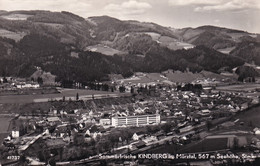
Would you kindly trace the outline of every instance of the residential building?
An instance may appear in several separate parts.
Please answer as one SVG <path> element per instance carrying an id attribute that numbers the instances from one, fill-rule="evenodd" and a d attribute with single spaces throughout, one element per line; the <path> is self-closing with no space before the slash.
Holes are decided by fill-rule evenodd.
<path id="1" fill-rule="evenodd" d="M 146 135 L 142 134 L 134 133 L 132 137 L 133 140 L 135 141 L 139 140 Z"/>
<path id="2" fill-rule="evenodd" d="M 131 116 L 127 116 L 117 117 L 119 116 L 112 117 L 111 122 L 112 122 L 112 126 L 116 127 L 125 126 L 137 126 L 144 125 L 155 124 L 159 124 L 160 122 L 160 115 L 158 114 L 153 114 L 151 115 L 145 115 Z"/>
<path id="3" fill-rule="evenodd" d="M 40 88 L 40 85 L 37 83 L 20 83 L 15 86 L 19 89 L 28 88 L 36 88 L 34 89 L 39 88 Z"/>
<path id="4" fill-rule="evenodd" d="M 109 125 L 111 124 L 111 120 L 109 119 L 100 119 L 100 125 L 104 126 Z"/>
<path id="5" fill-rule="evenodd" d="M 11 135 L 12 135 L 13 138 L 17 138 L 21 135 L 20 134 L 19 130 L 13 130 Z"/>

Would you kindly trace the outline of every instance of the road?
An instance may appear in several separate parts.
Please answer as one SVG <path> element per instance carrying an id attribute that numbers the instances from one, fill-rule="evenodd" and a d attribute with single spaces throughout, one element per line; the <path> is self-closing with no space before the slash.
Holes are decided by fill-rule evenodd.
<path id="1" fill-rule="evenodd" d="M 30 141 L 29 141 L 24 145 L 20 146 L 18 149 L 19 152 L 23 152 L 24 151 L 33 144 L 40 138 L 44 136 L 46 133 L 47 135 L 47 131 L 44 132 L 36 136 Z"/>
<path id="2" fill-rule="evenodd" d="M 119 97 L 122 95 L 118 94 L 98 94 L 94 95 L 89 95 L 79 96 L 79 100 L 83 100 L 84 101 L 93 99 L 94 96 L 95 99 L 108 98 L 115 97 Z M 52 98 L 46 98 L 34 99 L 33 102 L 47 102 L 51 100 L 62 100 L 63 97 L 56 97 Z M 65 98 L 67 100 L 71 99 L 72 100 L 76 100 L 76 97 L 74 96 L 70 96 Z"/>

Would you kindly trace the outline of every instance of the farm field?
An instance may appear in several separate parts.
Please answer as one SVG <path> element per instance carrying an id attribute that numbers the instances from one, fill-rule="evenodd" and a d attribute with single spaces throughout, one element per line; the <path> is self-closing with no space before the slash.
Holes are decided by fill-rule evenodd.
<path id="1" fill-rule="evenodd" d="M 115 54 L 120 54 L 124 53 L 120 51 L 109 47 L 101 44 L 97 44 L 99 45 L 89 46 L 85 49 L 93 52 L 97 52 L 101 53 L 105 55 L 111 56 Z"/>
<path id="2" fill-rule="evenodd" d="M 159 80 L 160 81 L 166 80 L 168 79 L 164 77 L 159 73 L 144 73 L 140 74 L 140 73 L 136 76 L 135 76 L 128 78 L 124 79 L 120 79 L 117 81 L 122 81 L 127 84 L 128 83 L 137 83 L 135 84 L 142 83 L 155 83 Z"/>
<path id="3" fill-rule="evenodd" d="M 182 153 L 192 153 L 208 151 L 216 151 L 220 150 L 227 149 L 227 146 L 228 138 L 217 138 L 215 139 L 206 139 L 188 148 L 181 150 L 179 151 Z"/>
<path id="4" fill-rule="evenodd" d="M 230 48 L 220 49 L 218 51 L 224 54 L 228 54 L 234 49 L 236 48 L 234 47 L 228 47 Z"/>
<path id="5" fill-rule="evenodd" d="M 165 81 L 174 83 L 179 82 L 183 82 L 190 83 L 197 80 L 211 78 L 209 79 L 214 79 L 217 81 L 228 78 L 233 78 L 233 76 L 226 76 L 210 72 L 206 71 L 201 71 L 200 73 L 184 72 L 178 71 L 174 71 L 168 70 L 161 73 L 145 73 L 139 72 L 134 74 L 136 75 L 129 78 L 117 79 L 115 76 L 111 78 L 113 78 L 117 81 L 121 81 L 127 84 L 128 83 L 137 83 L 135 84 L 142 83 L 152 83 L 163 82 Z"/>
<path id="6" fill-rule="evenodd" d="M 159 45 L 165 46 L 172 50 L 185 49 L 193 48 L 194 46 L 194 45 L 187 43 L 179 41 L 176 39 L 171 37 L 165 36 L 163 36 L 157 33 L 151 32 L 147 32 L 144 34 L 150 35 L 154 41 L 158 42 L 159 43 L 161 44 Z"/>
<path id="7" fill-rule="evenodd" d="M 0 118 L 0 133 L 6 133 L 8 130 L 9 125 L 11 118 L 1 117 Z"/>
<path id="8" fill-rule="evenodd" d="M 199 73 L 185 72 L 178 71 L 172 72 L 164 72 L 169 81 L 178 82 L 185 82 L 187 83 L 192 82 L 196 80 L 202 79 L 206 79 L 209 78 L 214 79 L 219 81 L 226 78 L 230 78 L 229 77 L 218 74 L 212 72 L 206 71 L 205 72 L 204 70 Z"/>
<path id="9" fill-rule="evenodd" d="M 24 14 L 8 14 L 10 15 L 5 15 L 0 17 L 10 20 L 27 20 L 27 18 L 32 16 L 34 15 Z"/>
<path id="10" fill-rule="evenodd" d="M 16 95 L 29 95 L 44 94 L 51 94 L 60 93 L 56 90 L 58 89 L 52 88 L 40 88 L 38 89 L 24 89 L 8 90 L 0 90 L 0 96 Z"/>
<path id="11" fill-rule="evenodd" d="M 186 49 L 189 49 L 194 47 L 194 46 L 188 43 L 180 42 L 171 42 L 168 46 L 169 49 L 173 50 L 184 49 L 182 48 Z"/>
<path id="12" fill-rule="evenodd" d="M 177 152 L 177 150 L 178 150 L 183 146 L 172 144 L 170 145 L 162 145 L 149 150 L 148 152 L 151 153 L 156 153 L 154 154 L 159 153 L 168 153 L 173 154 Z"/>
<path id="13" fill-rule="evenodd" d="M 26 34 L 27 33 L 21 32 L 12 32 L 4 29 L 0 29 L 0 36 L 3 37 L 4 37 L 15 40 L 16 42 L 21 40 Z"/>
<path id="14" fill-rule="evenodd" d="M 227 148 L 227 138 L 219 138 L 217 139 L 207 139 L 202 141 L 198 143 L 185 145 L 185 147 L 178 145 L 173 144 L 169 145 L 164 145 L 157 148 L 155 148 L 151 150 L 148 151 L 151 153 L 168 153 L 172 154 L 177 152 L 178 153 L 192 153 L 208 151 L 213 151 L 222 150 Z"/>
<path id="15" fill-rule="evenodd" d="M 172 72 L 166 73 L 166 77 L 171 81 L 176 82 L 191 82 L 199 78 L 203 78 L 202 74 L 198 73 L 194 74 L 190 72 L 186 72 L 174 71 L 176 72 Z"/>
<path id="16" fill-rule="evenodd" d="M 0 143 L 2 143 L 4 139 L 5 138 L 10 134 L 8 130 L 11 118 L 5 117 L 0 117 Z"/>
<path id="17" fill-rule="evenodd" d="M 252 126 L 256 127 L 260 127 L 260 106 L 257 107 L 253 108 L 250 109 L 250 110 L 243 112 L 242 112 L 238 114 L 233 118 L 238 119 L 239 119 L 239 122 L 245 122 L 243 123 L 247 124 L 251 123 L 252 125 Z"/>
<path id="18" fill-rule="evenodd" d="M 0 103 L 31 103 L 35 101 L 35 100 L 39 100 L 48 101 L 48 99 L 62 98 L 64 96 L 67 98 L 71 98 L 75 97 L 78 92 L 80 98 L 80 96 L 84 96 L 91 95 L 89 96 L 96 95 L 102 96 L 113 95 L 119 95 L 119 93 L 115 92 L 96 91 L 92 90 L 73 89 L 63 89 L 59 91 L 61 92 L 60 93 L 54 94 L 46 94 L 28 95 L 16 95 L 0 96 Z"/>
<path id="19" fill-rule="evenodd" d="M 196 80 L 196 78 L 202 78 L 202 75 L 200 74 L 195 74 L 188 72 L 185 73 L 178 71 L 174 72 L 165 72 L 163 73 L 167 76 L 166 77 L 159 73 L 143 73 L 143 75 L 140 75 L 133 77 L 125 79 L 120 79 L 125 83 L 156 83 L 159 81 L 164 81 L 181 82 L 190 82 Z"/>

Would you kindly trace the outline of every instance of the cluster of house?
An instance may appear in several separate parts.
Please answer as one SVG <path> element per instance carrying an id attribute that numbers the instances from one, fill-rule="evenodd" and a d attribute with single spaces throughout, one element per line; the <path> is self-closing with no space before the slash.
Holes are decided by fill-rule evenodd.
<path id="1" fill-rule="evenodd" d="M 187 119 L 191 119 L 192 121 L 197 120 L 201 117 L 210 117 L 214 112 L 218 112 L 219 110 L 229 112 L 236 112 L 247 108 L 250 100 L 247 97 L 246 99 L 236 94 L 217 92 L 205 93 L 197 94 L 189 91 L 181 92 L 174 90 L 163 88 L 161 92 L 160 91 L 160 96 L 155 99 L 151 99 L 137 100 L 134 102 L 125 103 L 117 105 L 105 105 L 101 108 L 99 107 L 92 110 L 83 110 L 77 109 L 72 112 L 72 114 L 75 114 L 78 122 L 85 123 L 91 123 L 105 127 L 106 128 L 111 127 L 137 126 L 153 124 L 158 124 L 161 122 L 161 118 L 168 118 L 172 117 L 177 119 L 186 117 Z M 54 116 L 57 116 L 57 112 L 61 112 L 54 109 Z"/>
<path id="2" fill-rule="evenodd" d="M 152 106 L 148 106 L 148 110 L 152 110 L 154 105 L 158 106 L 156 109 L 164 112 L 160 112 L 161 115 L 171 116 L 180 111 L 184 114 L 185 110 L 193 111 L 197 111 L 196 113 L 204 116 L 206 115 L 210 115 L 210 112 L 218 110 L 229 112 L 236 112 L 247 109 L 250 104 L 254 104 L 259 103 L 259 98 L 252 99 L 235 92 L 220 92 L 211 88 L 226 80 L 219 81 L 213 78 L 197 79 L 192 83 L 203 85 L 203 89 L 201 94 L 197 94 L 196 92 L 186 91 L 176 91 L 176 84 L 164 84 L 160 81 L 156 82 L 144 83 L 135 83 L 135 80 L 141 77 L 145 77 L 145 73 L 135 73 L 137 74 L 128 79 L 118 80 L 117 82 L 120 86 L 124 85 L 129 92 L 134 87 L 133 91 L 135 92 L 141 87 L 153 87 L 155 90 L 156 96 L 155 94 L 156 101 L 154 101 Z M 140 100 L 146 100 L 141 98 L 140 98 Z M 139 96 L 135 97 L 138 98 Z M 156 113 L 155 111 L 152 112 Z"/>
<path id="3" fill-rule="evenodd" d="M 18 89 L 29 88 L 36 88 L 34 89 L 39 88 L 40 88 L 40 85 L 38 83 L 32 82 L 22 82 L 18 84 L 15 84 L 15 85 Z"/>
<path id="4" fill-rule="evenodd" d="M 259 99 L 251 99 L 241 94 L 237 94 L 230 92 L 225 92 L 213 91 L 213 90 L 208 93 L 195 94 L 195 93 L 189 91 L 181 92 L 175 92 L 170 90 L 166 90 L 161 92 L 161 96 L 163 96 L 167 103 L 172 103 L 173 106 L 174 104 L 174 110 L 186 110 L 186 109 L 195 111 L 197 110 L 202 114 L 206 113 L 206 114 L 210 111 L 222 110 L 230 112 L 235 112 L 243 110 L 247 108 L 251 102 L 255 102 L 251 104 L 259 103 Z"/>
<path id="5" fill-rule="evenodd" d="M 48 117 L 34 117 L 27 122 L 28 133 L 40 133 L 47 130 L 51 138 L 58 138 L 63 139 L 64 142 L 73 142 L 74 135 L 78 133 L 83 136 L 86 141 L 90 141 L 91 139 L 95 139 L 99 136 L 101 136 L 107 132 L 106 128 L 114 127 L 133 126 L 139 126 L 156 124 L 160 124 L 160 115 L 156 114 L 148 115 L 126 116 L 122 117 L 101 118 L 101 114 L 91 111 L 88 113 L 82 113 L 82 110 L 75 109 L 73 113 L 69 114 L 65 111 L 57 111 L 56 109 L 50 108 L 51 111 L 48 115 Z M 25 135 L 21 137 L 20 129 L 14 129 L 11 133 L 6 139 L 7 142 L 14 141 L 17 139 L 20 139 L 28 137 Z"/>
<path id="6" fill-rule="evenodd" d="M 35 89 L 40 88 L 40 84 L 36 82 L 32 81 L 27 81 L 24 79 L 15 78 L 9 77 L 0 77 L 0 88 L 3 89 L 7 90 L 22 89 Z"/>
<path id="7" fill-rule="evenodd" d="M 51 108 L 48 116 L 42 120 L 32 119 L 30 124 L 33 131 L 39 130 L 40 127 L 42 131 L 50 131 L 49 137 L 55 139 L 59 138 L 65 142 L 73 142 L 75 135 L 80 134 L 87 142 L 98 137 L 110 133 L 106 128 L 115 127 L 138 126 L 153 125 L 157 125 L 164 122 L 169 119 L 177 121 L 177 127 L 180 133 L 185 133 L 194 132 L 193 124 L 199 124 L 206 117 L 210 117 L 213 113 L 218 111 L 235 112 L 240 111 L 247 108 L 251 102 L 258 103 L 260 99 L 251 99 L 238 94 L 223 92 L 219 92 L 211 90 L 207 92 L 197 93 L 189 91 L 179 91 L 167 86 L 162 86 L 157 97 L 146 98 L 137 95 L 134 101 L 130 101 L 123 103 L 112 105 L 105 104 L 101 107 L 94 104 L 92 109 L 85 110 L 83 109 L 77 109 L 69 111 L 58 110 L 54 108 Z M 135 133 L 132 138 L 134 140 L 140 142 L 134 147 L 140 147 L 159 140 L 157 135 L 144 136 Z M 8 138 L 9 142 L 13 138 L 21 138 L 21 135 L 18 130 L 14 130 Z"/>

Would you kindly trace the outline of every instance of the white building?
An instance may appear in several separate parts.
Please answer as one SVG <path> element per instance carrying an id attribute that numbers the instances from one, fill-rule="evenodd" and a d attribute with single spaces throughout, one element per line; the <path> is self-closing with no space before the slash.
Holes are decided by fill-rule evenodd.
<path id="1" fill-rule="evenodd" d="M 34 89 L 40 88 L 40 85 L 37 83 L 24 83 L 20 84 L 18 84 L 15 86 L 19 89 L 28 88 L 36 88 Z"/>
<path id="2" fill-rule="evenodd" d="M 14 138 L 18 138 L 20 135 L 18 130 L 13 130 L 12 133 L 12 137 Z"/>
<path id="3" fill-rule="evenodd" d="M 112 126 L 116 127 L 125 126 L 137 126 L 144 125 L 155 124 L 159 124 L 160 122 L 160 115 L 158 114 L 154 114 L 152 115 L 145 115 L 133 116 L 129 116 L 117 117 L 119 116 L 112 117 L 111 122 L 112 122 Z"/>
<path id="4" fill-rule="evenodd" d="M 201 115 L 208 115 L 212 112 L 208 109 L 204 109 L 206 110 L 202 110 L 198 113 Z"/>
<path id="5" fill-rule="evenodd" d="M 135 132 L 132 137 L 133 140 L 135 141 L 139 140 L 139 137 Z"/>
<path id="6" fill-rule="evenodd" d="M 100 119 L 100 125 L 104 126 L 109 125 L 111 124 L 111 120 L 109 119 Z"/>

